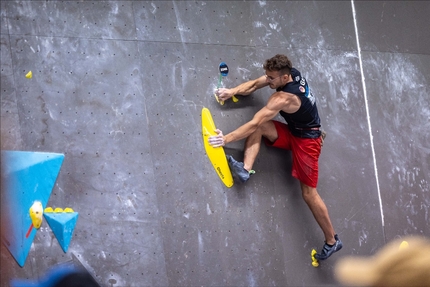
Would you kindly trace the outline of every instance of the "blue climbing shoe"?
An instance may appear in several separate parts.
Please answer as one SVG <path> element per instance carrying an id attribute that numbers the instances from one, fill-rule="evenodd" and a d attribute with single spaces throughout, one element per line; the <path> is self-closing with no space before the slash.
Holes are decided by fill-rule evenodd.
<path id="1" fill-rule="evenodd" d="M 245 183 L 250 177 L 250 175 L 255 173 L 255 171 L 251 170 L 252 171 L 247 171 L 244 167 L 244 163 L 236 161 L 231 155 L 226 155 L 230 169 L 235 177 L 239 179 L 241 183 Z"/>
<path id="2" fill-rule="evenodd" d="M 322 249 L 321 253 L 317 254 L 315 254 L 315 258 L 318 260 L 325 260 L 331 256 L 334 253 L 342 249 L 343 245 L 337 234 L 334 237 L 336 241 L 333 245 L 327 245 L 329 244 L 325 243 Z"/>

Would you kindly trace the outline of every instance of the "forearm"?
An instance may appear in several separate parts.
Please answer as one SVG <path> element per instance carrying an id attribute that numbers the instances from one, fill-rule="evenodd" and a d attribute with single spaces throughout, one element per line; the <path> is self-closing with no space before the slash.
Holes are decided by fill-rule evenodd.
<path id="1" fill-rule="evenodd" d="M 234 95 L 239 95 L 246 96 L 252 93 L 256 90 L 256 85 L 255 87 L 254 81 L 249 81 L 244 83 L 243 83 L 232 89 Z"/>
<path id="2" fill-rule="evenodd" d="M 232 88 L 234 96 L 235 95 L 241 95 L 246 96 L 263 87 L 267 85 L 266 80 L 265 82 L 265 77 L 261 77 L 254 80 L 251 80 L 241 84 L 233 88 Z"/>
<path id="3" fill-rule="evenodd" d="M 233 142 L 238 141 L 247 137 L 250 135 L 257 129 L 258 125 L 251 121 L 241 126 L 235 130 L 228 134 L 224 136 L 224 143 L 227 144 Z"/>
<path id="4" fill-rule="evenodd" d="M 252 120 L 246 123 L 227 135 L 223 136 L 224 143 L 227 144 L 231 142 L 237 141 L 247 137 L 254 133 L 259 127 L 273 118 L 280 110 L 279 106 L 283 103 L 277 100 L 273 98 L 273 99 L 268 101 L 276 101 L 279 103 L 269 104 L 256 113 Z"/>

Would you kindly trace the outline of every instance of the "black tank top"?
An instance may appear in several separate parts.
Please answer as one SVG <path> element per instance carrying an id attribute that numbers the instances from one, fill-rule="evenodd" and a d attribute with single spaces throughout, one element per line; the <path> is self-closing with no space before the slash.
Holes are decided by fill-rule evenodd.
<path id="1" fill-rule="evenodd" d="M 300 72 L 292 67 L 291 74 L 293 81 L 288 83 L 283 87 L 277 89 L 277 91 L 282 91 L 297 95 L 301 101 L 301 105 L 298 111 L 290 114 L 283 111 L 280 111 L 281 116 L 285 119 L 292 134 L 295 136 L 303 138 L 317 138 L 321 136 L 320 126 L 320 120 L 316 104 L 315 99 L 305 78 L 301 76 Z"/>

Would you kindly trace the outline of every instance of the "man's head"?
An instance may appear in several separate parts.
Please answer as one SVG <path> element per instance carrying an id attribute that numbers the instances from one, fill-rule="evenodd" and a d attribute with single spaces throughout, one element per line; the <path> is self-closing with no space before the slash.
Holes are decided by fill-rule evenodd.
<path id="1" fill-rule="evenodd" d="M 266 72 L 266 81 L 269 83 L 270 87 L 275 89 L 283 86 L 290 81 L 290 77 L 292 66 L 291 62 L 286 55 L 278 54 L 273 57 L 265 61 L 263 67 Z"/>
<path id="2" fill-rule="evenodd" d="M 278 54 L 271 58 L 266 60 L 263 66 L 263 67 L 266 71 L 275 72 L 280 72 L 281 74 L 285 74 L 289 75 L 291 71 L 292 67 L 292 63 L 291 62 L 286 55 Z"/>

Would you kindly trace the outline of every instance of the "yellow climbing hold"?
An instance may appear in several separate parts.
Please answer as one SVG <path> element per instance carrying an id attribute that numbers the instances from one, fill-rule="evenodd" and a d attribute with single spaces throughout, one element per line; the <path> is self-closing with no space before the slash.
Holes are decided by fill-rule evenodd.
<path id="1" fill-rule="evenodd" d="M 407 241 L 402 241 L 399 247 L 399 250 L 401 250 L 405 249 L 409 247 L 409 245 Z"/>
<path id="2" fill-rule="evenodd" d="M 315 257 L 315 256 L 317 253 L 317 252 L 314 248 L 311 253 L 312 265 L 313 267 L 317 267 L 319 266 L 319 262 L 318 261 Z"/>
<path id="3" fill-rule="evenodd" d="M 45 208 L 44 212 L 46 213 L 50 213 L 54 212 L 53 208 L 52 207 L 49 207 Z"/>
<path id="4" fill-rule="evenodd" d="M 43 210 L 42 203 L 39 201 L 35 201 L 29 210 L 31 221 L 32 219 L 32 223 L 35 228 L 39 228 L 41 226 L 43 217 Z"/>
<path id="5" fill-rule="evenodd" d="M 26 75 L 25 77 L 29 79 L 33 78 L 32 77 L 32 71 L 29 71 Z"/>
<path id="6" fill-rule="evenodd" d="M 63 209 L 58 207 L 56 209 L 55 207 L 55 211 L 52 207 L 47 207 L 44 212 L 47 213 L 72 213 L 75 211 L 71 208 L 70 207 L 66 207 L 63 211 Z"/>

